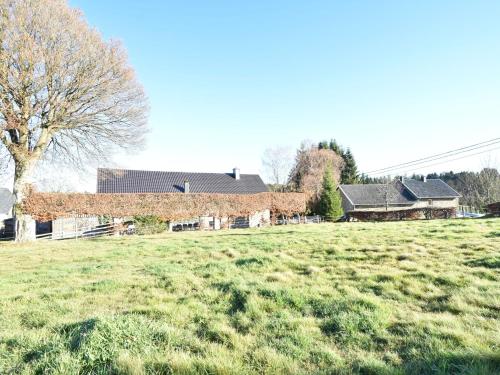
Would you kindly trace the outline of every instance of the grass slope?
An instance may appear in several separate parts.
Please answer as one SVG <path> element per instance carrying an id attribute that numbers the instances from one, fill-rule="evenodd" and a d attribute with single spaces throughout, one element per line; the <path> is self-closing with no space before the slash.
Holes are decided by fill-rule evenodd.
<path id="1" fill-rule="evenodd" d="M 274 227 L 265 229 L 188 233 L 82 241 L 49 242 L 21 246 L 0 244 L 0 374 L 192 374 L 333 374 L 492 374 L 500 372 L 500 219 L 483 220 L 380 223 L 354 223 Z"/>

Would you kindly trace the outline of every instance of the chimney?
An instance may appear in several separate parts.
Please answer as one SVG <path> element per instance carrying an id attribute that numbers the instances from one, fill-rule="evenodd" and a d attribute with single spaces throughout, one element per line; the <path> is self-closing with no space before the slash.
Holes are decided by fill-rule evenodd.
<path id="1" fill-rule="evenodd" d="M 426 182 L 427 181 L 427 177 L 425 176 L 423 176 L 422 179 L 423 182 Z"/>
<path id="2" fill-rule="evenodd" d="M 188 180 L 184 180 L 184 193 L 189 193 L 190 191 L 190 185 Z"/>
<path id="3" fill-rule="evenodd" d="M 240 180 L 240 169 L 236 167 L 234 168 L 233 169 L 233 175 L 235 179 L 236 180 Z"/>

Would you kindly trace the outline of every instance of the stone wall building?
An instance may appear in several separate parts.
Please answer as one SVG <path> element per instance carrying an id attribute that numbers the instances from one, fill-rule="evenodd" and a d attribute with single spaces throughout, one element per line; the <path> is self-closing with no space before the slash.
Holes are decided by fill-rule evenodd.
<path id="1" fill-rule="evenodd" d="M 417 180 L 404 178 L 387 184 L 376 184 L 340 185 L 339 189 L 342 199 L 342 206 L 347 217 L 362 220 L 395 220 L 433 218 L 445 218 L 455 216 L 459 201 L 461 195 L 440 179 L 429 179 Z"/>

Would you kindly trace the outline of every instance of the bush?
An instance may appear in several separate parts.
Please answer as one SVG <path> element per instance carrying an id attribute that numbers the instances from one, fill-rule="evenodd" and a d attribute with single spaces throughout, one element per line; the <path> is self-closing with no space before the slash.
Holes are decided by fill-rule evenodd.
<path id="1" fill-rule="evenodd" d="M 157 234 L 166 231 L 167 227 L 165 222 L 160 218 L 156 216 L 152 216 L 146 215 L 148 216 L 134 216 L 134 222 L 136 229 L 136 233 L 142 235 L 153 234 Z"/>
<path id="2" fill-rule="evenodd" d="M 99 215 L 98 217 L 99 225 L 103 225 L 112 223 L 113 222 L 113 218 L 109 215 Z"/>

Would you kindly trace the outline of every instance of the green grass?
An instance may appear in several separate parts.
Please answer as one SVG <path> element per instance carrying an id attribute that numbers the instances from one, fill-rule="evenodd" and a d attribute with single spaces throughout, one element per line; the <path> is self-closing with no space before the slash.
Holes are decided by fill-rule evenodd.
<path id="1" fill-rule="evenodd" d="M 0 374 L 331 374 L 500 374 L 500 219 L 379 223 L 349 223 L 274 227 L 265 229 L 183 233 L 80 241 L 48 242 L 26 245 L 0 245 Z"/>

